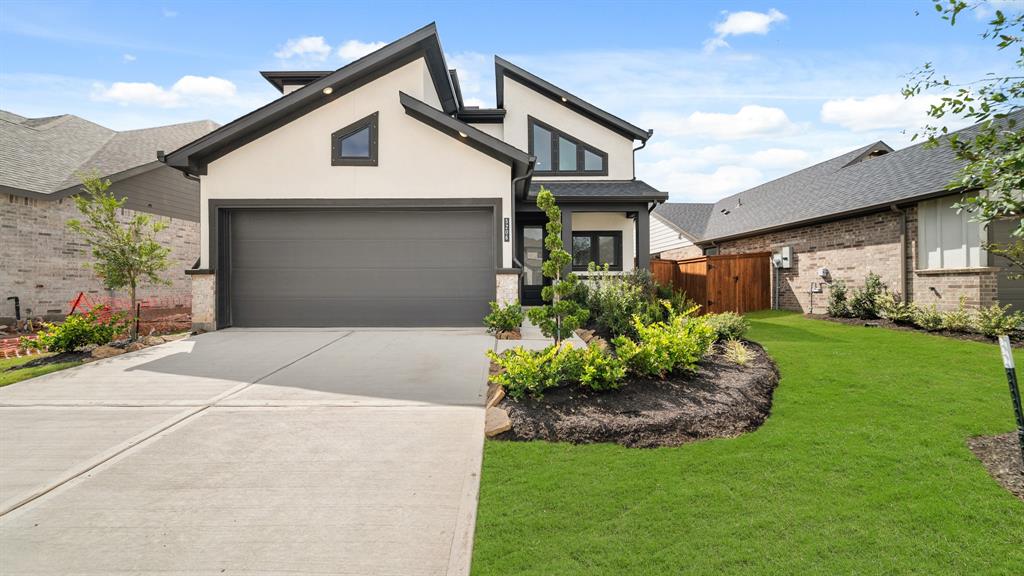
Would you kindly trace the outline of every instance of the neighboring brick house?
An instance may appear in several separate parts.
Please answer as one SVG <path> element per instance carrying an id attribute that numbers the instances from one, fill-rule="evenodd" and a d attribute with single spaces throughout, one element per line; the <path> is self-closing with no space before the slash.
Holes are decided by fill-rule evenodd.
<path id="1" fill-rule="evenodd" d="M 156 304 L 189 307 L 191 295 L 190 283 L 182 270 L 192 266 L 199 255 L 199 185 L 157 161 L 157 150 L 173 149 L 213 130 L 217 124 L 202 121 L 138 130 L 118 132 L 72 115 L 30 119 L 0 110 L 0 324 L 10 324 L 16 313 L 12 296 L 20 299 L 22 317 L 57 319 L 67 314 L 71 300 L 81 291 L 95 299 L 127 296 L 109 293 L 86 265 L 92 258 L 81 238 L 66 227 L 66 221 L 79 215 L 71 197 L 81 190 L 80 175 L 95 171 L 112 182 L 111 191 L 127 200 L 122 214 L 128 219 L 136 210 L 164 218 L 169 225 L 157 238 L 171 249 L 171 265 L 166 274 L 171 286 L 143 287 L 138 294 Z"/>
<path id="2" fill-rule="evenodd" d="M 669 260 L 679 260 L 701 256 L 704 252 L 696 243 L 699 239 L 708 220 L 714 205 L 709 203 L 664 203 L 654 209 L 650 223 L 651 238 L 650 243 L 651 254 L 654 258 Z"/>
<path id="3" fill-rule="evenodd" d="M 785 248 L 791 254 L 787 267 L 773 268 L 778 292 L 776 307 L 807 312 L 824 313 L 832 283 L 840 279 L 851 287 L 861 287 L 868 272 L 878 273 L 890 289 L 924 306 L 935 304 L 941 311 L 955 308 L 963 296 L 970 307 L 987 306 L 997 301 L 1024 310 L 1024 282 L 1008 279 L 1006 262 L 984 250 L 985 242 L 1005 242 L 1018 221 L 998 221 L 986 229 L 951 207 L 961 196 L 946 189 L 962 165 L 948 146 L 931 147 L 921 144 L 895 151 L 883 142 L 878 142 L 720 200 L 707 210 L 707 205 L 664 204 L 654 213 L 672 222 L 708 254 L 733 254 L 768 252 L 781 256 Z M 970 137 L 974 127 L 961 131 L 961 137 Z M 1024 113 L 1013 114 L 1020 120 Z"/>

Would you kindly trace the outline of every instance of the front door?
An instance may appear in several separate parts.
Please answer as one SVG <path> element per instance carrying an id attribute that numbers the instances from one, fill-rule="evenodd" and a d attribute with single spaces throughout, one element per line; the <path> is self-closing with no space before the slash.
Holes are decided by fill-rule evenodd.
<path id="1" fill-rule="evenodd" d="M 521 299 L 523 305 L 542 305 L 541 291 L 545 283 L 541 268 L 545 255 L 545 251 L 543 243 L 544 229 L 543 224 L 525 224 L 520 227 L 519 250 L 519 258 L 523 265 L 524 271 L 522 276 Z"/>

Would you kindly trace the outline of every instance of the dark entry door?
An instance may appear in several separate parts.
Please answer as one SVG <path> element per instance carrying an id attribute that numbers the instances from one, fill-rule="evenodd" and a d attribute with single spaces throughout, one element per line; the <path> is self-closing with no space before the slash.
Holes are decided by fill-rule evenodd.
<path id="1" fill-rule="evenodd" d="M 230 318 L 233 326 L 479 326 L 495 293 L 495 235 L 492 210 L 452 210 L 241 209 L 230 212 Z"/>

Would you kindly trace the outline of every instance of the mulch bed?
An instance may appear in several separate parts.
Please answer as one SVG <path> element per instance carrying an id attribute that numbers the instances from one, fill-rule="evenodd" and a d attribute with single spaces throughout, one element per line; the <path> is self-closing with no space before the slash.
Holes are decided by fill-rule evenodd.
<path id="1" fill-rule="evenodd" d="M 701 362 L 698 372 L 661 380 L 630 380 L 619 390 L 595 392 L 571 386 L 547 390 L 542 400 L 527 397 L 519 400 L 506 398 L 498 405 L 507 411 L 512 422 L 512 429 L 496 438 L 510 440 L 541 440 L 577 443 L 615 442 L 624 446 L 641 448 L 678 445 L 707 438 L 733 437 L 757 429 L 769 415 L 774 390 L 779 380 L 778 370 L 763 348 L 754 343 L 747 343 L 754 357 L 746 367 L 739 367 L 716 352 Z"/>
<path id="2" fill-rule="evenodd" d="M 989 343 L 996 343 L 995 339 L 987 337 L 981 334 L 950 331 L 946 330 L 928 331 L 912 325 L 900 324 L 884 319 L 867 320 L 858 318 L 839 318 L 821 314 L 804 314 L 808 318 L 829 321 L 848 325 L 859 326 L 879 327 L 888 329 L 917 332 L 938 335 L 961 340 Z M 1011 334 L 1011 342 L 1014 347 L 1024 347 L 1024 339 L 1021 334 Z"/>
<path id="3" fill-rule="evenodd" d="M 1024 464 L 1021 460 L 1021 454 L 1016 431 L 1006 434 L 991 436 L 985 436 L 970 438 L 967 442 L 968 446 L 983 464 L 993 478 L 1003 487 L 1020 499 L 1024 501 Z"/>

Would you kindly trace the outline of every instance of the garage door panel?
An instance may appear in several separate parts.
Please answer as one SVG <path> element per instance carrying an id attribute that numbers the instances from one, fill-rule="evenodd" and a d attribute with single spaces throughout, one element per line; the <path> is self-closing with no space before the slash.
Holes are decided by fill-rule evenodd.
<path id="1" fill-rule="evenodd" d="M 490 209 L 460 210 L 429 210 L 247 209 L 232 212 L 230 231 L 230 301 L 232 324 L 244 326 L 479 326 L 495 293 L 495 244 L 494 215 Z"/>

